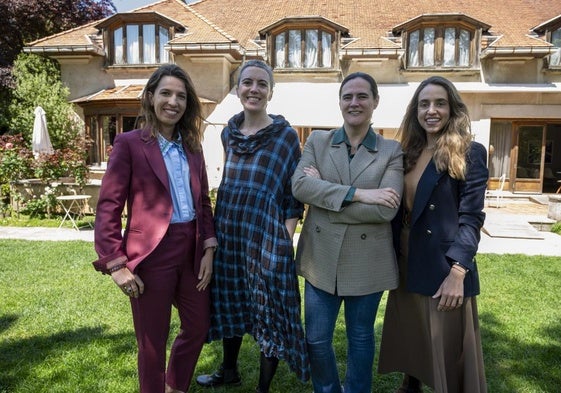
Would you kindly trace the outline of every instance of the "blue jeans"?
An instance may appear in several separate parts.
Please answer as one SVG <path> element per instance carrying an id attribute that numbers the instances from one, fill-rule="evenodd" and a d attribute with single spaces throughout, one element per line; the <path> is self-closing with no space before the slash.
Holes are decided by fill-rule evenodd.
<path id="1" fill-rule="evenodd" d="M 342 393 L 333 346 L 333 337 L 335 325 L 342 302 L 345 301 L 345 320 L 347 339 L 347 367 L 344 385 L 344 393 L 371 393 L 372 385 L 372 372 L 375 349 L 374 324 L 378 308 L 383 292 L 379 292 L 361 296 L 343 296 L 333 295 L 314 287 L 306 280 L 305 287 L 305 320 L 306 338 L 311 367 L 312 382 L 315 393 Z"/>

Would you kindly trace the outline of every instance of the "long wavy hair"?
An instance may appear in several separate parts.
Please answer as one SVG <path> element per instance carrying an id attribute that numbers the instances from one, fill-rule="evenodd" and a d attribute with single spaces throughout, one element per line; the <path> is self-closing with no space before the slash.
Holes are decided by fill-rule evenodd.
<path id="1" fill-rule="evenodd" d="M 436 147 L 433 157 L 437 170 L 441 172 L 447 171 L 452 178 L 464 180 L 466 168 L 466 154 L 472 140 L 471 123 L 467 107 L 462 100 L 455 86 L 448 80 L 439 76 L 432 76 L 421 83 L 416 90 L 408 106 L 400 127 L 398 134 L 405 156 L 405 173 L 409 172 L 415 165 L 423 149 L 427 144 L 427 137 L 425 131 L 420 124 L 417 117 L 419 96 L 422 90 L 429 85 L 437 85 L 443 87 L 447 92 L 450 109 L 450 119 L 437 136 Z"/>
<path id="2" fill-rule="evenodd" d="M 154 94 L 162 78 L 166 76 L 170 76 L 180 79 L 184 83 L 187 95 L 186 100 L 186 110 L 181 118 L 175 126 L 174 134 L 179 133 L 190 151 L 200 151 L 203 137 L 203 133 L 201 128 L 202 122 L 202 106 L 196 92 L 193 84 L 187 73 L 181 68 L 174 64 L 165 64 L 160 67 L 152 74 L 147 83 L 143 92 L 141 100 L 141 117 L 143 120 L 143 127 L 149 128 L 152 136 L 156 137 L 161 125 L 156 115 L 154 107 L 151 103 L 150 94 Z"/>

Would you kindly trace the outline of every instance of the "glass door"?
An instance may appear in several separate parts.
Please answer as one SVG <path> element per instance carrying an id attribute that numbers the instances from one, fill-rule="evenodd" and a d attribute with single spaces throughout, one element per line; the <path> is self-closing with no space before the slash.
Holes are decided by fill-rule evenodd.
<path id="1" fill-rule="evenodd" d="M 516 126 L 517 144 L 517 155 L 515 172 L 516 176 L 513 191 L 518 192 L 541 192 L 542 188 L 544 159 L 545 155 L 545 129 L 544 125 L 529 125 L 519 124 Z"/>
<path id="2" fill-rule="evenodd" d="M 98 124 L 96 116 L 89 116 L 89 134 L 93 142 L 90 148 L 89 157 L 90 163 L 98 165 L 102 162 L 102 151 L 100 147 L 101 141 L 101 136 L 99 132 Z"/>

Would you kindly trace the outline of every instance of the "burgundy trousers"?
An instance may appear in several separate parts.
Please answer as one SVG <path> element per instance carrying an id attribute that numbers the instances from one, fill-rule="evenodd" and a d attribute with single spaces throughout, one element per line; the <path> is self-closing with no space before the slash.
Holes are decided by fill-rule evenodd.
<path id="1" fill-rule="evenodd" d="M 188 223 L 170 224 L 168 231 L 158 246 L 145 260 L 140 263 L 135 271 L 144 282 L 144 293 L 137 298 L 131 298 L 131 304 L 135 331 L 138 347 L 138 370 L 141 393 L 164 393 L 166 382 L 170 387 L 183 391 L 188 391 L 197 361 L 207 336 L 210 322 L 210 300 L 209 289 L 199 292 L 196 288 L 198 272 L 194 272 L 195 239 L 196 235 L 195 221 Z M 177 308 L 180 320 L 180 330 L 173 343 L 166 373 L 166 346 L 169 334 L 172 305 Z"/>

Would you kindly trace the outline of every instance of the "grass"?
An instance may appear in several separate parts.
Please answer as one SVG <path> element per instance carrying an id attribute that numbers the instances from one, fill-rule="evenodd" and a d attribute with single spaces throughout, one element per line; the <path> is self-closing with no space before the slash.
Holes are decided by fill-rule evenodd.
<path id="1" fill-rule="evenodd" d="M 78 241 L 60 242 L 41 242 L 10 240 L 0 240 L 0 393 L 58 392 L 127 393 L 137 392 L 136 347 L 128 302 L 108 277 L 95 272 L 90 265 L 95 256 L 91 243 Z M 561 292 L 561 265 L 559 258 L 488 254 L 479 256 L 483 292 L 478 301 L 489 393 L 530 393 L 557 392 L 561 383 L 561 310 L 558 305 L 558 297 Z M 237 388 L 201 389 L 193 382 L 191 392 L 242 393 L 252 392 L 258 378 L 258 348 L 251 338 L 246 336 L 240 355 L 240 366 L 244 384 Z M 282 361 L 272 387 L 272 393 L 311 393 L 311 383 L 301 384 Z M 196 374 L 212 372 L 221 360 L 221 344 L 217 342 L 205 346 L 197 367 Z M 374 371 L 373 393 L 393 392 L 400 381 L 398 374 L 380 376 Z M 343 323 L 340 319 L 336 330 L 335 345 L 341 369 L 344 369 L 346 345 Z M 379 339 L 385 306 L 385 295 L 375 323 Z M 172 336 L 178 331 L 177 319 L 173 318 Z"/>

